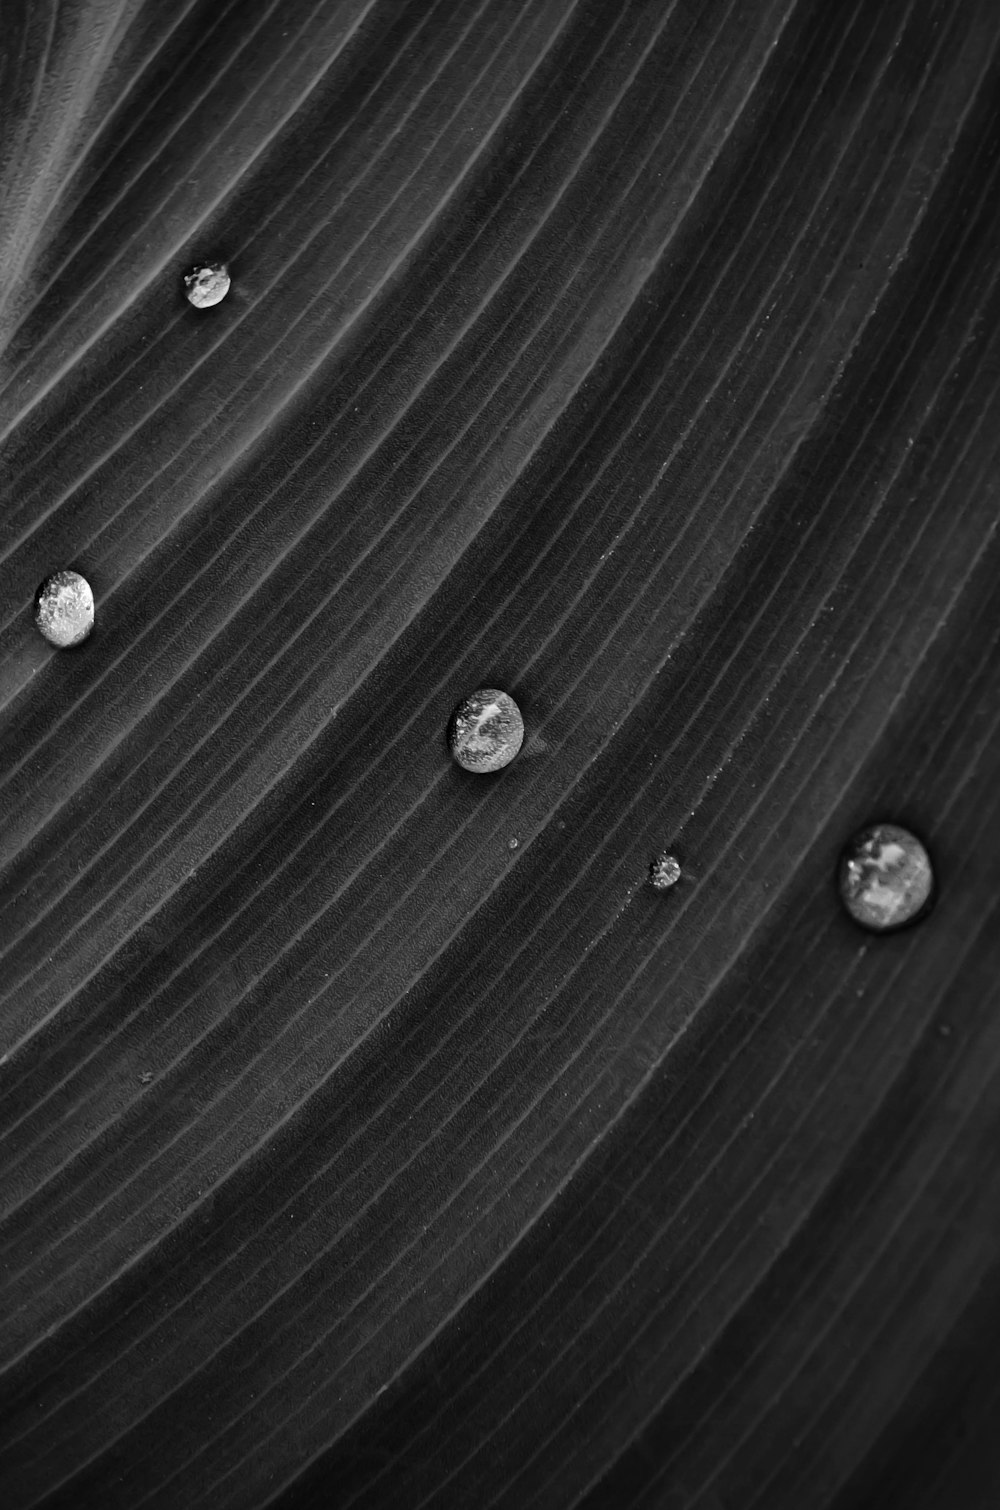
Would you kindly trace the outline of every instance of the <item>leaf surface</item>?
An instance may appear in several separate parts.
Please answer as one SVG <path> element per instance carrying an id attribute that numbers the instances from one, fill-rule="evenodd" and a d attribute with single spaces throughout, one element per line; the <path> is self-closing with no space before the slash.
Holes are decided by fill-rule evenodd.
<path id="1" fill-rule="evenodd" d="M 0 811 L 0 1485 L 14 1510 L 483 1506 L 977 1510 L 1000 1481 L 990 1425 L 1000 1398 L 1000 930 L 1000 653 L 999 18 L 995 4 L 555 0 L 244 0 L 21 2 L 4 17 L 0 258 Z M 933 915 L 895 936 L 864 935 L 838 906 L 836 857 L 858 826 L 885 816 L 926 838 L 940 885 Z M 469 775 L 450 761 L 444 731 L 458 700 L 482 685 L 508 689 L 528 726 L 523 753 L 498 776 Z M 53 652 L 31 625 L 34 588 L 67 565 L 94 585 L 98 626 L 78 650 Z M 229 262 L 232 292 L 207 312 L 185 303 L 181 275 L 202 258 Z M 669 893 L 647 885 L 650 860 L 669 849 L 683 868 Z"/>

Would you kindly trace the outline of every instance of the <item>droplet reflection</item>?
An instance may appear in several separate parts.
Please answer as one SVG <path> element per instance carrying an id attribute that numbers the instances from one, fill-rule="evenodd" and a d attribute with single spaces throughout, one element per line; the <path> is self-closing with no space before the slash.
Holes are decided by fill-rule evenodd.
<path id="1" fill-rule="evenodd" d="M 95 614 L 93 593 L 89 584 L 83 576 L 73 570 L 61 570 L 49 577 L 38 589 L 35 598 L 35 625 L 47 641 L 58 648 L 71 648 L 85 640 L 93 628 Z"/>
<path id="2" fill-rule="evenodd" d="M 843 853 L 839 869 L 839 891 L 846 910 L 861 925 L 874 931 L 885 932 L 900 928 L 924 915 L 931 901 L 934 885 L 933 869 L 927 850 L 911 832 L 895 824 L 884 823 L 867 827 L 854 836 Z"/>
<path id="3" fill-rule="evenodd" d="M 664 853 L 656 858 L 651 864 L 649 876 L 650 883 L 656 890 L 666 890 L 676 884 L 681 875 L 681 867 L 677 859 L 672 854 Z"/>
<path id="4" fill-rule="evenodd" d="M 224 299 L 230 288 L 231 282 L 227 265 L 221 262 L 196 265 L 184 278 L 186 297 L 195 308 L 208 308 L 216 305 Z"/>
<path id="5" fill-rule="evenodd" d="M 478 773 L 490 773 L 501 769 L 513 761 L 521 747 L 524 737 L 524 722 L 516 703 L 507 693 L 493 688 L 480 688 L 465 699 L 454 712 L 449 730 L 449 743 L 452 756 L 462 768 Z"/>

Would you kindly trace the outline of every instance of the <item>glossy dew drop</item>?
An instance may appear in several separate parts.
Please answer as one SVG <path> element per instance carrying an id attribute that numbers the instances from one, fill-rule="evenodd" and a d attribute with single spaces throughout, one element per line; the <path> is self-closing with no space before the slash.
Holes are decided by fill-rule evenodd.
<path id="1" fill-rule="evenodd" d="M 63 649 L 78 645 L 87 638 L 93 628 L 95 615 L 94 598 L 90 585 L 83 576 L 73 570 L 61 570 L 49 577 L 39 588 L 35 597 L 35 624 L 42 635 L 53 646 Z"/>
<path id="2" fill-rule="evenodd" d="M 227 266 L 224 262 L 197 264 L 184 277 L 186 297 L 193 306 L 200 309 L 208 308 L 219 304 L 226 296 L 232 284 Z"/>
<path id="3" fill-rule="evenodd" d="M 934 887 L 933 868 L 926 848 L 910 831 L 895 824 L 881 823 L 864 828 L 852 838 L 841 857 L 838 877 L 841 900 L 851 917 L 864 927 L 877 932 L 887 932 L 904 926 L 924 915 L 930 904 Z"/>
<path id="4" fill-rule="evenodd" d="M 507 693 L 493 688 L 480 688 L 462 701 L 453 714 L 449 731 L 449 746 L 454 760 L 465 769 L 477 773 L 490 773 L 504 768 L 514 759 L 521 747 L 524 737 L 524 723 L 518 706 Z"/>
<path id="5" fill-rule="evenodd" d="M 676 884 L 681 875 L 681 867 L 676 857 L 668 853 L 663 853 L 651 863 L 649 875 L 650 884 L 657 890 L 666 890 Z"/>

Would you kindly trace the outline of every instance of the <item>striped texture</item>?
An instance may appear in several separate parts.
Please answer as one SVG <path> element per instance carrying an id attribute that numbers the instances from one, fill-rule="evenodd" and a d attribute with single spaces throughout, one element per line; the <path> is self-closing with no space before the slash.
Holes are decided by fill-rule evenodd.
<path id="1" fill-rule="evenodd" d="M 1000 689 L 1000 13 L 994 0 L 413 0 L 19 1 L 4 13 L 0 337 L 0 1498 L 8 1510 L 246 1510 L 257 1507 L 724 1510 L 979 1510 L 1000 1494 L 993 1426 L 1000 1403 Z M 911 825 L 932 847 L 942 891 L 932 918 L 899 936 L 867 939 L 837 907 L 835 857 L 854 827 L 883 816 Z M 465 774 L 448 760 L 444 726 L 457 700 L 482 684 L 511 691 L 528 724 L 523 754 L 496 778 Z M 83 571 L 98 598 L 97 630 L 79 651 L 53 653 L 30 624 L 34 587 L 63 565 Z M 179 275 L 202 257 L 229 259 L 234 288 L 215 311 L 189 309 Z M 644 884 L 651 857 L 668 846 L 683 860 L 682 882 L 663 896 Z"/>

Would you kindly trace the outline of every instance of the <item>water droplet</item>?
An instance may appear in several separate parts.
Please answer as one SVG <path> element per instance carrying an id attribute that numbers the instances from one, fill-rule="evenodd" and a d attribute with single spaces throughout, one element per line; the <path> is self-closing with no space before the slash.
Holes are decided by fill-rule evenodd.
<path id="1" fill-rule="evenodd" d="M 681 867 L 677 859 L 672 854 L 664 853 L 657 857 L 650 866 L 649 879 L 652 886 L 658 890 L 666 890 L 676 884 L 681 875 Z"/>
<path id="2" fill-rule="evenodd" d="M 196 308 L 208 308 L 218 304 L 224 299 L 230 289 L 231 281 L 227 266 L 224 262 L 197 264 L 184 277 L 186 296 L 189 302 Z"/>
<path id="3" fill-rule="evenodd" d="M 923 844 L 909 831 L 896 825 L 885 823 L 866 827 L 853 837 L 842 855 L 839 870 L 839 888 L 842 901 L 849 914 L 860 924 L 874 931 L 885 932 L 904 926 L 924 915 L 931 901 L 934 879 L 930 858 Z"/>
<path id="4" fill-rule="evenodd" d="M 512 837 L 508 842 L 508 848 L 511 850 L 516 850 L 520 841 L 516 837 Z"/>
<path id="5" fill-rule="evenodd" d="M 469 771 L 484 773 L 500 770 L 514 759 L 521 747 L 524 737 L 524 725 L 520 711 L 511 697 L 503 691 L 491 688 L 482 688 L 474 692 L 461 703 L 453 714 L 449 734 L 451 754 L 458 764 Z"/>
<path id="6" fill-rule="evenodd" d="M 93 594 L 90 585 L 83 576 L 73 570 L 61 570 L 49 577 L 38 589 L 35 596 L 35 623 L 44 638 L 57 648 L 70 648 L 85 640 L 93 628 L 95 615 Z"/>

